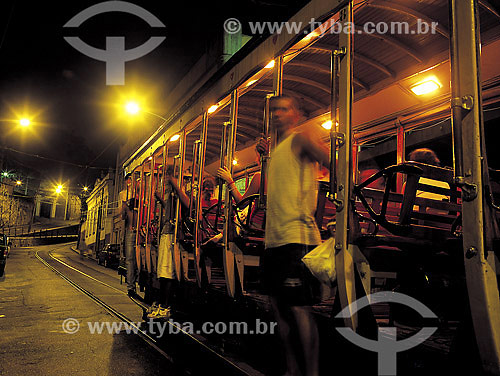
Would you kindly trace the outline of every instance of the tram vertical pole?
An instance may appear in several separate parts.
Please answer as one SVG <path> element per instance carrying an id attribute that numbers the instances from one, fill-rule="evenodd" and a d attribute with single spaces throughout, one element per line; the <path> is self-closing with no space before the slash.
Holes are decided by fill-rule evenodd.
<path id="1" fill-rule="evenodd" d="M 259 189 L 259 200 L 258 205 L 260 209 L 264 209 L 266 204 L 265 190 L 266 186 L 267 172 L 267 167 L 269 160 L 269 149 L 266 155 L 260 155 L 260 161 L 261 165 L 260 167 L 261 177 Z M 270 133 L 270 101 L 274 94 L 267 94 L 266 96 L 265 103 L 263 121 L 263 134 L 265 139 L 269 141 Z"/>
<path id="2" fill-rule="evenodd" d="M 479 10 L 477 0 L 450 0 L 450 18 L 451 34 L 450 47 L 452 87 L 451 106 L 454 146 L 455 182 L 461 187 L 462 199 L 463 252 L 470 310 L 475 334 L 483 369 L 488 373 L 500 375 L 500 302 L 495 265 L 495 256 L 493 246 L 493 239 L 497 230 L 494 214 L 488 202 L 489 180 L 483 127 L 480 64 L 480 43 Z M 468 146 L 466 151 L 464 145 Z"/>
<path id="3" fill-rule="evenodd" d="M 145 174 L 145 165 L 144 162 L 141 166 L 140 177 L 139 189 L 139 193 L 137 206 L 133 209 L 138 211 L 137 219 L 136 244 L 136 263 L 139 273 L 141 269 L 141 251 L 140 244 L 141 228 L 143 220 L 143 215 L 144 213 L 142 209 L 144 204 Z"/>
<path id="4" fill-rule="evenodd" d="M 202 267 L 201 260 L 201 246 L 202 236 L 200 219 L 202 215 L 202 198 L 203 176 L 205 160 L 206 143 L 207 139 L 208 125 L 208 112 L 205 110 L 203 114 L 202 129 L 199 142 L 198 159 L 198 171 L 197 175 L 198 179 L 198 188 L 196 197 L 195 214 L 195 219 L 194 240 L 195 248 L 194 253 L 195 269 L 197 277 L 198 287 L 202 287 L 202 279 L 203 277 L 201 267 Z"/>
<path id="5" fill-rule="evenodd" d="M 192 172 L 191 185 L 191 191 L 189 205 L 189 217 L 194 221 L 193 215 L 193 211 L 196 206 L 195 201 L 199 195 L 201 185 L 200 178 L 197 174 L 199 157 L 200 146 L 201 140 L 196 140 L 193 145 L 193 158 L 191 172 Z M 195 181 L 195 175 L 198 178 Z"/>
<path id="6" fill-rule="evenodd" d="M 227 131 L 228 127 L 231 123 L 230 121 L 222 123 L 222 130 L 221 141 L 220 152 L 219 167 L 221 168 L 225 167 L 225 152 L 227 136 Z M 218 200 L 217 205 L 216 216 L 214 226 L 215 229 L 217 229 L 222 203 L 223 193 L 225 182 L 222 178 L 217 178 L 218 192 Z M 232 169 L 232 162 L 229 167 Z"/>
<path id="7" fill-rule="evenodd" d="M 400 124 L 398 124 L 397 129 L 397 164 L 405 163 L 405 153 L 406 153 L 405 149 L 406 145 L 405 132 L 404 127 Z M 397 193 L 402 193 L 402 188 L 404 183 L 403 178 L 403 174 L 397 174 L 396 189 Z"/>
<path id="8" fill-rule="evenodd" d="M 332 142 L 338 144 L 338 166 L 332 166 L 332 170 L 336 170 L 336 183 L 335 187 L 336 223 L 335 244 L 338 290 L 341 306 L 347 307 L 356 300 L 353 253 L 353 246 L 349 244 L 348 233 L 352 188 L 352 162 L 351 158 L 352 146 L 351 121 L 352 97 L 352 33 L 344 32 L 339 34 L 339 48 L 336 52 L 338 58 L 340 74 L 338 87 L 339 97 L 338 133 L 334 135 Z M 342 30 L 348 30 L 353 20 L 352 4 L 350 0 L 339 12 L 339 22 L 342 26 Z M 357 330 L 357 320 L 356 309 L 352 309 L 349 317 L 343 317 L 345 324 L 354 330 Z M 332 114 L 335 115 L 336 109 L 332 107 Z M 332 121 L 332 129 L 337 125 Z M 331 160 L 331 164 L 335 164 L 335 160 Z M 332 116 L 333 120 L 337 116 Z"/>
<path id="9" fill-rule="evenodd" d="M 282 54 L 277 59 L 275 66 L 274 74 L 273 79 L 273 90 L 274 96 L 281 96 L 283 93 L 283 69 L 284 63 Z M 269 117 L 271 126 L 270 128 L 271 132 L 271 141 L 270 150 L 274 150 L 277 144 L 277 129 L 273 125 L 271 117 Z M 272 115 L 270 111 L 268 115 Z"/>
<path id="10" fill-rule="evenodd" d="M 155 158 L 153 153 L 149 158 L 151 158 L 150 170 L 149 181 L 149 191 L 145 193 L 148 197 L 144 200 L 147 202 L 147 212 L 146 219 L 145 238 L 146 268 L 149 274 L 152 270 L 151 247 L 151 224 L 153 212 L 155 205 L 154 195 L 155 183 L 154 173 L 155 171 Z"/>
<path id="11" fill-rule="evenodd" d="M 223 257 L 225 277 L 228 294 L 233 298 L 236 294 L 236 289 L 235 266 L 239 276 L 240 284 L 243 280 L 243 255 L 236 245 L 234 244 L 232 222 L 232 199 L 228 185 L 226 183 L 225 188 L 224 217 L 225 217 L 223 238 L 224 246 L 224 250 Z M 231 101 L 231 116 L 230 127 L 227 134 L 226 165 L 232 174 L 234 154 L 236 142 L 238 107 L 238 93 L 237 89 L 232 92 Z"/>
<path id="12" fill-rule="evenodd" d="M 187 279 L 188 275 L 187 273 L 188 269 L 187 268 L 188 260 L 184 250 L 181 251 L 179 235 L 181 231 L 180 221 L 183 219 L 181 214 L 182 206 L 181 201 L 178 197 L 176 206 L 175 215 L 174 240 L 173 238 L 174 248 L 174 261 L 177 280 L 180 282 L 183 277 Z M 178 160 L 178 184 L 181 188 L 183 184 L 183 172 L 185 156 L 186 131 L 184 130 L 179 140 L 179 154 L 173 158 Z M 185 255 L 181 257 L 181 252 Z M 175 173 L 175 165 L 174 167 L 174 175 Z"/>

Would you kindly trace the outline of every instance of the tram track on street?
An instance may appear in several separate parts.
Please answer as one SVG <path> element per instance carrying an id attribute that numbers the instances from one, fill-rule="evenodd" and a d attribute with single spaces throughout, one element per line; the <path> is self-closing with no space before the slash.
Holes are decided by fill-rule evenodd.
<path id="1" fill-rule="evenodd" d="M 154 335 L 150 335 L 146 330 L 137 325 L 138 323 L 134 321 L 99 297 L 80 283 L 57 267 L 59 265 L 80 275 L 89 280 L 128 298 L 127 293 L 107 283 L 102 281 L 56 257 L 52 253 L 63 247 L 59 247 L 46 252 L 47 258 L 42 257 L 39 251 L 35 251 L 35 256 L 41 263 L 60 277 L 82 294 L 86 296 L 113 316 L 134 329 L 130 331 L 137 335 L 149 346 L 172 364 L 176 366 L 180 366 L 179 362 L 171 355 L 164 350 L 162 344 Z M 182 336 L 181 342 L 186 343 L 197 348 L 198 351 L 202 352 L 212 359 L 211 361 L 224 365 L 224 368 L 229 371 L 228 374 L 241 375 L 263 375 L 245 363 L 240 361 L 235 361 L 219 353 L 208 345 L 202 342 L 202 340 L 187 332 L 175 322 L 169 320 L 166 323 L 175 327 L 176 332 Z M 183 372 L 187 375 L 196 374 L 186 364 L 182 364 Z M 134 298 L 134 303 L 145 309 L 149 306 Z"/>

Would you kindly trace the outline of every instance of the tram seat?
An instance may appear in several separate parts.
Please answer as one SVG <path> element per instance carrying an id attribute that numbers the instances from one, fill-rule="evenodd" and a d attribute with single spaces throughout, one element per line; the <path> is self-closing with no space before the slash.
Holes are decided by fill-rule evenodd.
<path id="1" fill-rule="evenodd" d="M 452 170 L 414 162 L 410 162 L 386 168 L 354 187 L 354 192 L 362 205 L 356 205 L 356 212 L 359 222 L 354 225 L 354 243 L 358 245 L 370 262 L 375 264 L 381 250 L 395 252 L 408 251 L 420 253 L 424 256 L 435 253 L 445 252 L 452 253 L 459 248 L 461 238 L 457 231 L 459 224 L 461 208 L 459 196 L 460 192 L 454 183 Z M 390 185 L 398 172 L 406 175 L 406 184 L 403 194 L 389 192 Z M 366 188 L 368 184 L 381 176 L 385 176 L 388 183 L 384 191 Z M 367 218 L 370 222 L 375 222 L 375 230 L 370 233 L 363 232 L 359 224 Z M 444 182 L 448 185 L 440 184 L 433 185 L 432 181 Z"/>

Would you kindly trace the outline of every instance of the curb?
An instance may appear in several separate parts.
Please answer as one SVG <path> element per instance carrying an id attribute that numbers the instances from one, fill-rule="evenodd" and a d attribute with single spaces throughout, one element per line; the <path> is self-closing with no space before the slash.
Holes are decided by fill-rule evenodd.
<path id="1" fill-rule="evenodd" d="M 70 249 L 74 252 L 78 254 L 91 260 L 96 261 L 96 259 L 87 254 L 81 253 L 81 251 L 77 249 L 76 250 L 76 246 L 71 246 Z"/>

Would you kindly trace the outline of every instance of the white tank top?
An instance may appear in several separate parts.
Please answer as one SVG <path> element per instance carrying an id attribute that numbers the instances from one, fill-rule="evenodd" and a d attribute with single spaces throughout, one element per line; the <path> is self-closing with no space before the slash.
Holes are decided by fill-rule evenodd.
<path id="1" fill-rule="evenodd" d="M 317 202 L 318 186 L 316 180 L 318 168 L 317 163 L 301 159 L 292 150 L 292 141 L 297 133 L 293 133 L 278 145 L 271 155 L 268 173 L 265 239 L 266 248 L 273 248 L 287 244 L 296 243 L 308 245 L 317 245 L 322 241 L 314 217 Z"/>

